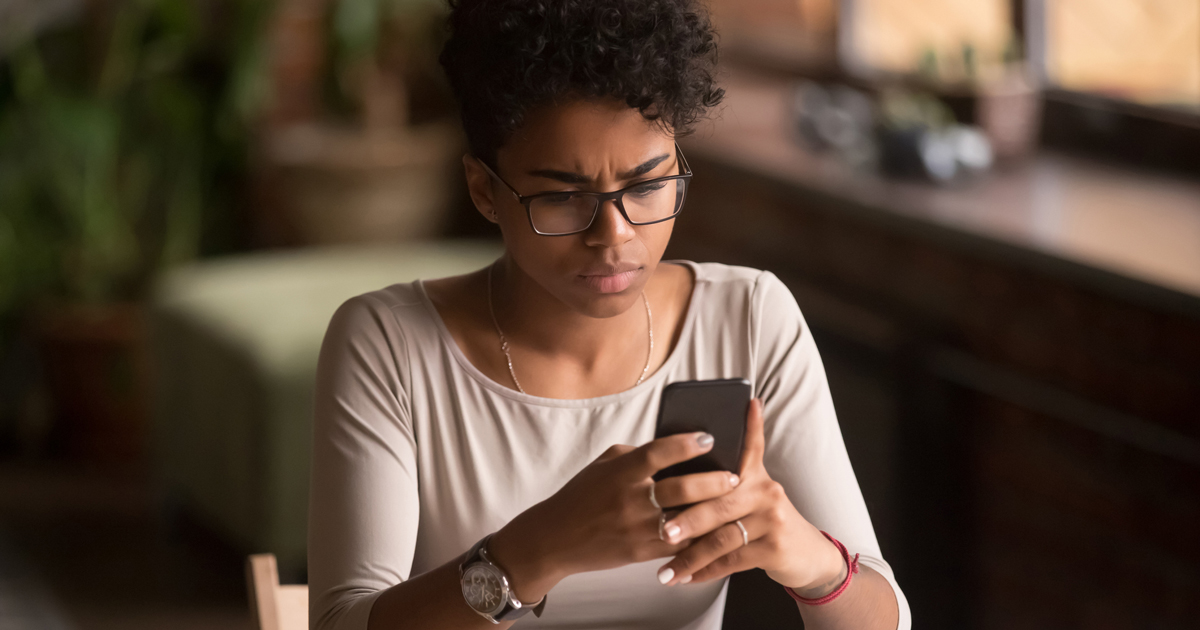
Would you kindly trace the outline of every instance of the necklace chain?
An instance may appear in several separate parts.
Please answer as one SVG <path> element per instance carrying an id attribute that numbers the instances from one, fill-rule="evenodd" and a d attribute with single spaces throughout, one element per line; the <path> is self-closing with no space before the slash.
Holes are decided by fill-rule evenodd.
<path id="1" fill-rule="evenodd" d="M 499 325 L 495 314 L 492 297 L 492 273 L 495 263 L 488 267 L 488 301 L 489 311 L 500 340 L 500 347 L 505 357 L 509 373 L 516 388 L 521 393 L 526 393 L 520 384 L 515 373 L 506 338 Z M 646 363 L 635 385 L 640 385 L 647 375 L 652 360 L 654 347 L 653 324 L 651 309 L 646 296 L 643 290 L 642 297 L 646 312 L 648 325 L 648 337 L 649 345 Z"/>

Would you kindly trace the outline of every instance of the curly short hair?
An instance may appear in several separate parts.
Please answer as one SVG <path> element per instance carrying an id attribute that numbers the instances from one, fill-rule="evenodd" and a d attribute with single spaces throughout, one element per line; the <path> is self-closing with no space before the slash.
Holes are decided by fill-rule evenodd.
<path id="1" fill-rule="evenodd" d="M 450 36 L 439 58 L 460 105 L 464 127 L 472 154 L 494 166 L 496 151 L 506 143 L 531 108 L 573 97 L 618 99 L 678 136 L 687 134 L 698 120 L 722 100 L 725 91 L 715 85 L 717 54 L 716 37 L 708 14 L 697 0 L 449 0 L 451 9 L 449 20 Z"/>

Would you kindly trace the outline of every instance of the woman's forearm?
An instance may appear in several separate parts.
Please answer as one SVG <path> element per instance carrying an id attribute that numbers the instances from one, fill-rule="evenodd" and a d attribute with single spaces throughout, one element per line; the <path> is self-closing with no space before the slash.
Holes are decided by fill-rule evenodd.
<path id="1" fill-rule="evenodd" d="M 369 630 L 393 630 L 397 628 L 430 629 L 436 628 L 461 629 L 507 628 L 512 622 L 496 626 L 477 614 L 466 604 L 461 591 L 458 568 L 466 553 L 437 568 L 390 587 L 375 601 L 370 614 L 368 626 Z"/>
<path id="2" fill-rule="evenodd" d="M 831 602 L 818 606 L 813 606 L 797 603 L 806 628 L 813 630 L 892 630 L 898 627 L 899 618 L 898 603 L 890 583 L 880 574 L 869 567 L 860 565 L 859 573 L 855 575 L 844 593 Z"/>
<path id="3" fill-rule="evenodd" d="M 465 557 L 465 552 L 443 565 L 387 589 L 373 605 L 368 624 L 369 630 L 394 630 L 398 628 L 454 630 L 508 628 L 514 621 L 495 625 L 473 611 L 463 598 L 458 567 Z M 538 601 L 564 577 L 544 556 L 544 551 L 529 543 L 536 540 L 515 530 L 518 525 L 514 522 L 497 532 L 488 544 L 489 555 L 509 575 L 510 584 L 519 600 L 528 605 Z"/>

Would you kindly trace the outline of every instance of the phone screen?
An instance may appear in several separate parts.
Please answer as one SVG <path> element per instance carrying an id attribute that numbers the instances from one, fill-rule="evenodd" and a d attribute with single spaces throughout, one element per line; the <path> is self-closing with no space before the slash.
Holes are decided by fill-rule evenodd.
<path id="1" fill-rule="evenodd" d="M 664 388 L 661 399 L 656 428 L 655 438 L 687 432 L 705 431 L 714 436 L 714 446 L 708 453 L 659 471 L 653 477 L 656 481 L 679 475 L 721 470 L 739 473 L 744 439 L 746 416 L 751 398 L 751 384 L 745 379 L 724 379 L 718 380 L 675 382 Z"/>

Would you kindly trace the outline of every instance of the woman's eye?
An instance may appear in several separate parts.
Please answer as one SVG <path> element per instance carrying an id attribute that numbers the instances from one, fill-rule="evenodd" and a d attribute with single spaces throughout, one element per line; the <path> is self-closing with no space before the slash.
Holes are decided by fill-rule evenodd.
<path id="1" fill-rule="evenodd" d="M 569 203 L 574 199 L 575 195 L 572 193 L 561 193 L 557 194 L 552 194 L 541 198 L 545 203 L 554 204 L 564 204 Z"/>
<path id="2" fill-rule="evenodd" d="M 662 189 L 667 184 L 664 182 L 659 182 L 657 183 L 647 184 L 635 187 L 630 192 L 637 195 L 647 195 Z"/>

